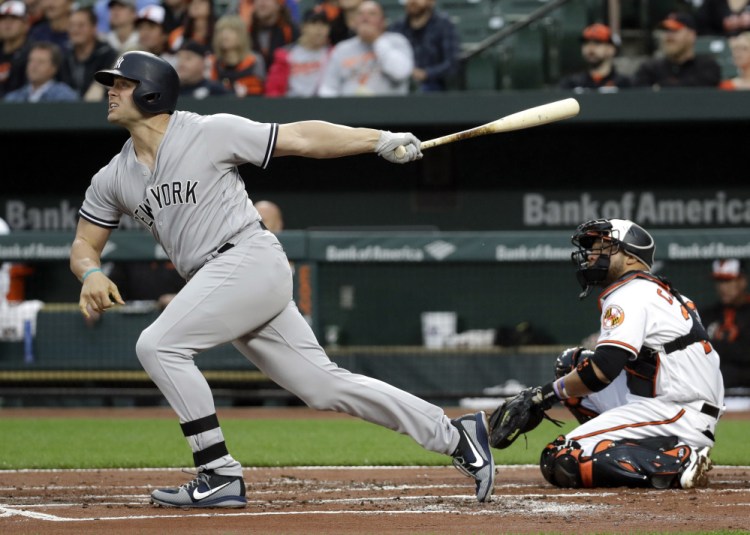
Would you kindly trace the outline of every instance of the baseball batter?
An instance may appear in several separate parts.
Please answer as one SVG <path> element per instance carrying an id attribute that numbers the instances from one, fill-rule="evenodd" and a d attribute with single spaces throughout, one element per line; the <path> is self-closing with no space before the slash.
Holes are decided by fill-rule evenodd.
<path id="1" fill-rule="evenodd" d="M 578 249 L 572 256 L 585 297 L 595 285 L 605 287 L 599 297 L 601 330 L 594 352 L 571 348 L 558 357 L 555 381 L 533 389 L 533 395 L 525 397 L 545 409 L 561 399 L 583 424 L 545 447 L 541 457 L 541 471 L 548 482 L 561 487 L 601 487 L 634 486 L 658 488 L 706 486 L 716 424 L 723 411 L 724 390 L 718 355 L 711 345 L 693 304 L 665 280 L 650 273 L 656 244 L 650 234 L 630 220 L 601 219 L 579 225 L 572 242 Z"/>
<path id="2" fill-rule="evenodd" d="M 132 216 L 149 230 L 187 282 L 154 323 L 144 330 L 136 344 L 137 358 L 178 415 L 182 430 L 192 449 L 198 473 L 193 480 L 179 487 L 153 491 L 152 503 L 178 507 L 244 507 L 246 502 L 242 467 L 229 453 L 215 410 L 212 392 L 193 360 L 199 352 L 229 341 L 268 377 L 316 409 L 344 412 L 408 435 L 429 450 L 453 456 L 455 467 L 475 479 L 477 499 L 482 502 L 490 498 L 494 479 L 494 463 L 489 446 L 486 416 L 482 412 L 450 420 L 439 407 L 380 381 L 346 371 L 330 361 L 292 300 L 292 279 L 289 263 L 277 238 L 266 229 L 247 194 L 237 167 L 247 162 L 265 169 L 273 157 L 292 155 L 328 158 L 372 152 L 396 164 L 420 159 L 420 141 L 411 134 L 348 127 L 317 121 L 284 124 L 260 123 L 229 114 L 206 116 L 175 110 L 179 84 L 176 72 L 166 61 L 146 52 L 128 52 L 118 58 L 112 69 L 96 72 L 95 80 L 108 87 L 108 121 L 126 128 L 131 135 L 120 152 L 94 176 L 85 196 L 70 260 L 72 272 L 83 282 L 79 305 L 84 316 L 124 303 L 117 288 L 100 270 L 100 253 L 123 213 Z M 402 160 L 393 151 L 401 144 L 408 148 Z"/>

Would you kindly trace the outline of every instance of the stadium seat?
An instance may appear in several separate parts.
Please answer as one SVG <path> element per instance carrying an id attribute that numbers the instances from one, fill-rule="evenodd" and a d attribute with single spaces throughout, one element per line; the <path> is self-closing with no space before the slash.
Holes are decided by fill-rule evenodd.
<path id="1" fill-rule="evenodd" d="M 498 49 L 499 61 L 499 89 L 535 89 L 544 88 L 547 78 L 545 30 L 541 23 L 534 23 L 505 40 Z"/>
<path id="2" fill-rule="evenodd" d="M 708 54 L 713 56 L 720 65 L 722 74 L 722 79 L 728 79 L 737 76 L 737 70 L 732 58 L 731 50 L 726 39 L 720 36 L 706 36 L 697 36 L 695 48 L 697 54 Z"/>
<path id="3" fill-rule="evenodd" d="M 463 89 L 470 90 L 494 90 L 499 87 L 498 70 L 498 54 L 494 48 L 490 48 L 475 56 L 468 60 L 464 65 L 464 85 Z"/>
<path id="4" fill-rule="evenodd" d="M 487 37 L 494 31 L 492 28 L 492 0 L 443 0 L 438 3 L 438 7 L 449 15 L 451 19 L 454 23 L 458 32 L 460 41 L 464 46 L 480 42 Z"/>

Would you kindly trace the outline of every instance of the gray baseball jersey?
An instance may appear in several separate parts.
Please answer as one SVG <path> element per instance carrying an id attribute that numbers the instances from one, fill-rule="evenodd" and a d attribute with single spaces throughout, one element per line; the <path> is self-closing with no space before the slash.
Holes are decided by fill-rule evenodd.
<path id="1" fill-rule="evenodd" d="M 189 278 L 226 242 L 260 217 L 250 201 L 237 168 L 240 164 L 249 163 L 265 168 L 269 163 L 275 144 L 278 125 L 259 123 L 235 115 L 223 114 L 205 116 L 177 110 L 173 115 L 157 155 L 153 173 L 137 160 L 130 138 L 112 160 L 94 176 L 80 211 L 81 217 L 104 228 L 117 228 L 121 214 L 128 214 L 148 228 L 184 278 Z"/>
<path id="2" fill-rule="evenodd" d="M 344 412 L 408 435 L 427 449 L 450 455 L 459 443 L 458 432 L 441 408 L 378 380 L 349 372 L 331 362 L 292 299 L 292 277 L 288 260 L 277 238 L 259 223 L 259 216 L 248 197 L 236 166 L 247 162 L 266 168 L 273 153 L 279 128 L 277 124 L 262 124 L 231 115 L 202 116 L 185 112 L 174 112 L 158 149 L 153 173 L 137 160 L 131 140 L 93 179 L 80 212 L 82 218 L 104 228 L 116 228 L 121 214 L 130 214 L 149 229 L 188 282 L 150 326 L 143 331 L 135 347 L 139 361 L 180 418 L 184 433 L 192 449 L 196 466 L 230 476 L 242 476 L 242 467 L 227 451 L 209 386 L 192 359 L 206 349 L 230 342 L 271 380 L 293 393 L 313 408 Z"/>

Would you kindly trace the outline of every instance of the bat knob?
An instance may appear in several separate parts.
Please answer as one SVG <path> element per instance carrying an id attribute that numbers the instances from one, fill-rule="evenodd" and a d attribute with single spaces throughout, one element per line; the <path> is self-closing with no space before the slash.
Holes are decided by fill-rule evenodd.
<path id="1" fill-rule="evenodd" d="M 393 151 L 398 159 L 400 159 L 404 157 L 406 153 L 406 150 L 404 146 L 400 145 Z"/>

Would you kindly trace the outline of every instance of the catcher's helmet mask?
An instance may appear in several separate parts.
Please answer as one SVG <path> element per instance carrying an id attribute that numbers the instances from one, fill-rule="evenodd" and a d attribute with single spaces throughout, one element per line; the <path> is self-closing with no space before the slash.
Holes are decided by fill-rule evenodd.
<path id="1" fill-rule="evenodd" d="M 138 84 L 133 93 L 134 104 L 142 111 L 150 114 L 167 113 L 172 114 L 176 107 L 179 91 L 179 78 L 176 71 L 169 62 L 153 54 L 142 51 L 129 51 L 118 57 L 111 69 L 103 70 L 96 72 L 94 77 L 97 82 L 107 87 L 112 87 L 117 76 L 134 82 Z"/>
<path id="2" fill-rule="evenodd" d="M 583 290 L 579 297 L 583 299 L 590 293 L 592 286 L 601 285 L 605 282 L 610 265 L 610 257 L 621 250 L 626 254 L 636 258 L 650 269 L 654 262 L 655 243 L 650 234 L 641 227 L 630 220 L 614 219 L 597 219 L 580 224 L 571 240 L 578 249 L 571 254 L 572 263 L 577 267 L 576 277 Z M 597 255 L 595 262 L 589 265 L 589 255 Z"/>

